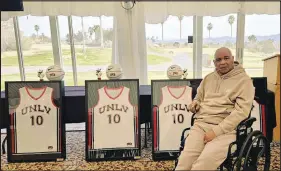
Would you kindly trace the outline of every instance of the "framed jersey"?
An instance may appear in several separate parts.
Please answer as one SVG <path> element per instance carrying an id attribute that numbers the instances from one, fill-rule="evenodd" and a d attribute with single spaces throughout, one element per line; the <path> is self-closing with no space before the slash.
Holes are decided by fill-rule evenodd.
<path id="1" fill-rule="evenodd" d="M 256 119 L 252 126 L 253 130 L 258 130 L 262 132 L 268 139 L 270 142 L 272 139 L 272 131 L 274 127 L 272 129 L 272 125 L 276 125 L 273 123 L 276 119 L 272 117 L 273 113 L 269 112 L 268 104 L 267 85 L 267 78 L 265 77 L 252 77 L 254 88 L 255 86 L 255 98 L 253 104 L 253 108 L 251 112 L 251 117 L 255 117 Z"/>
<path id="2" fill-rule="evenodd" d="M 5 82 L 5 94 L 7 102 L 6 112 L 9 116 L 9 126 L 7 131 L 8 145 L 7 143 L 8 155 L 8 162 L 26 162 L 49 161 L 60 161 L 66 159 L 65 138 L 65 126 L 63 120 L 63 108 L 62 97 L 64 94 L 63 82 L 57 81 L 28 81 L 24 82 L 21 81 L 17 82 Z"/>
<path id="3" fill-rule="evenodd" d="M 193 97 L 193 89 L 190 83 L 196 83 L 196 81 L 200 84 L 200 80 L 152 80 L 151 83 L 152 105 L 152 131 L 153 135 L 152 146 L 152 154 L 153 160 L 173 159 L 177 158 L 179 150 L 180 144 L 180 139 L 182 132 L 185 128 L 191 127 L 192 123 L 192 117 L 193 113 L 188 110 L 188 106 L 191 104 Z"/>
<path id="4" fill-rule="evenodd" d="M 89 80 L 85 81 L 86 115 L 86 161 L 108 160 L 129 159 L 136 159 L 140 158 L 140 150 L 141 145 L 140 141 L 139 102 L 139 81 L 134 79 L 129 79 L 125 80 Z"/>

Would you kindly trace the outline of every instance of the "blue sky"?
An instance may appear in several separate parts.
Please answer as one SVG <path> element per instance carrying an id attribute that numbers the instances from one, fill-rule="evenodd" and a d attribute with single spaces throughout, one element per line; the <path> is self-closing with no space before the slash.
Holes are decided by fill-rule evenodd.
<path id="1" fill-rule="evenodd" d="M 246 15 L 245 32 L 245 37 L 253 34 L 259 36 L 263 36 L 276 34 L 280 34 L 280 15 Z M 230 36 L 231 29 L 228 23 L 228 19 L 229 15 L 235 15 L 235 21 L 233 25 L 233 30 L 232 34 L 234 38 L 236 36 L 237 20 L 237 14 L 230 14 L 225 16 L 219 17 L 211 17 L 207 16 L 203 18 L 203 37 L 207 39 L 208 35 L 207 25 L 211 22 L 213 24 L 213 28 L 211 32 L 211 37 L 215 37 Z M 19 18 L 19 26 L 21 31 L 23 31 L 26 36 L 29 36 L 36 32 L 34 30 L 34 25 L 39 25 L 40 29 L 39 34 L 43 33 L 47 36 L 50 36 L 50 31 L 49 18 L 47 17 L 24 16 Z M 179 32 L 179 20 L 174 16 L 170 16 L 164 24 L 164 40 L 177 39 L 180 37 Z M 185 38 L 193 34 L 193 17 L 185 17 L 182 22 L 182 37 Z M 146 24 L 146 37 L 157 37 L 161 40 L 161 24 Z M 59 22 L 60 32 L 61 38 L 65 38 L 68 33 L 68 21 L 66 16 L 59 16 Z M 88 29 L 88 27 L 95 25 L 100 25 L 99 17 L 83 17 L 84 25 L 86 32 Z M 108 17 L 102 16 L 102 23 L 104 29 L 113 28 L 113 17 Z M 82 30 L 81 21 L 81 17 L 73 17 L 73 26 L 74 32 L 78 32 L 78 30 Z"/>

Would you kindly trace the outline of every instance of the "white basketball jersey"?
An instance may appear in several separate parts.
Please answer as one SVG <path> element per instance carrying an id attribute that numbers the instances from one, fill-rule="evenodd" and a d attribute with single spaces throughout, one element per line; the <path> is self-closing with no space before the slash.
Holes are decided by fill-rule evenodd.
<path id="1" fill-rule="evenodd" d="M 178 151 L 180 143 L 179 138 L 183 130 L 188 127 L 191 127 L 191 123 L 192 113 L 188 111 L 188 107 L 192 100 L 192 88 L 187 86 L 174 87 L 168 86 L 162 87 L 162 103 L 159 105 L 158 136 L 159 151 Z"/>
<path id="2" fill-rule="evenodd" d="M 49 87 L 45 86 L 42 88 L 30 88 L 24 87 L 19 89 L 20 97 L 20 102 L 18 106 L 15 111 L 13 120 L 15 128 L 14 133 L 15 141 L 15 153 L 35 153 L 52 152 L 56 152 L 60 149 L 59 138 L 59 115 L 58 113 L 59 109 L 54 104 L 52 98 L 53 89 Z"/>
<path id="3" fill-rule="evenodd" d="M 136 130 L 135 117 L 135 113 L 134 106 L 130 103 L 129 98 L 129 88 L 123 86 L 119 88 L 107 88 L 106 86 L 98 90 L 99 98 L 97 104 L 94 108 L 93 119 L 93 124 L 94 128 L 93 133 L 93 149 L 99 149 L 122 148 L 135 148 L 136 146 L 135 134 Z"/>
<path id="4" fill-rule="evenodd" d="M 253 124 L 252 126 L 253 130 L 257 130 L 261 131 L 262 130 L 261 127 L 261 108 L 259 104 L 260 103 L 257 103 L 254 99 L 253 105 L 254 107 L 252 111 L 251 112 L 251 117 L 255 117 L 256 119 L 256 120 Z"/>

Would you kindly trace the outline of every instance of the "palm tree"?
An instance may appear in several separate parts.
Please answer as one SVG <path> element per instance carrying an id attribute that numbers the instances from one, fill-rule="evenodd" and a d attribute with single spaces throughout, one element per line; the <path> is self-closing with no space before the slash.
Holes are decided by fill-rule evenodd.
<path id="1" fill-rule="evenodd" d="M 34 30 L 36 31 L 37 35 L 36 37 L 38 38 L 38 33 L 40 29 L 39 25 L 34 25 Z"/>
<path id="2" fill-rule="evenodd" d="M 252 35 L 248 36 L 248 38 L 249 42 L 254 43 L 258 40 L 257 39 L 255 35 Z"/>
<path id="3" fill-rule="evenodd" d="M 209 23 L 207 27 L 207 29 L 209 32 L 209 39 L 210 37 L 210 32 L 213 28 L 213 27 L 212 23 Z"/>
<path id="4" fill-rule="evenodd" d="M 178 18 L 180 22 L 180 41 L 182 38 L 182 26 L 181 28 L 183 18 L 185 17 L 183 16 L 178 16 Z"/>
<path id="5" fill-rule="evenodd" d="M 105 47 L 104 46 L 103 39 L 103 35 L 102 22 L 102 16 L 99 17 L 100 21 L 100 30 L 101 44 L 101 48 Z"/>
<path id="6" fill-rule="evenodd" d="M 230 15 L 228 19 L 228 23 L 230 24 L 231 28 L 231 38 L 232 36 L 232 24 L 234 23 L 235 19 L 236 18 L 232 15 Z"/>
<path id="7" fill-rule="evenodd" d="M 44 42 L 44 38 L 45 36 L 43 32 L 41 35 L 41 41 Z"/>
<path id="8" fill-rule="evenodd" d="M 88 28 L 89 36 L 90 40 L 92 40 L 92 36 L 94 32 L 94 27 L 90 27 Z"/>
<path id="9" fill-rule="evenodd" d="M 81 21 L 82 29 L 83 43 L 83 55 L 85 55 L 85 36 L 84 27 L 83 18 L 81 15 Z"/>
<path id="10" fill-rule="evenodd" d="M 162 33 L 162 42 L 164 39 L 164 33 L 163 26 L 164 22 L 161 23 Z"/>
<path id="11" fill-rule="evenodd" d="M 93 31 L 95 34 L 95 41 L 96 39 L 97 32 L 100 28 L 100 26 L 98 25 L 94 25 L 93 27 Z"/>

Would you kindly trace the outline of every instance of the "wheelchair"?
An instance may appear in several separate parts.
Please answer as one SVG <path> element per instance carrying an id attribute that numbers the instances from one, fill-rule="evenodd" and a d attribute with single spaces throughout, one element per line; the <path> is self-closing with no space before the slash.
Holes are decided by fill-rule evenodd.
<path id="1" fill-rule="evenodd" d="M 253 117 L 249 117 L 240 123 L 236 128 L 236 140 L 229 145 L 227 157 L 223 163 L 222 163 L 218 169 L 221 171 L 225 170 L 230 171 L 255 171 L 260 170 L 269 171 L 270 167 L 270 144 L 267 139 L 262 132 L 257 130 L 253 130 L 252 125 L 257 119 Z M 179 157 L 184 148 L 186 138 L 187 138 L 186 132 L 190 130 L 190 127 L 183 130 L 180 140 L 180 145 L 178 157 L 175 161 L 175 169 L 177 165 Z M 193 113 L 191 125 L 193 125 L 195 118 Z"/>

